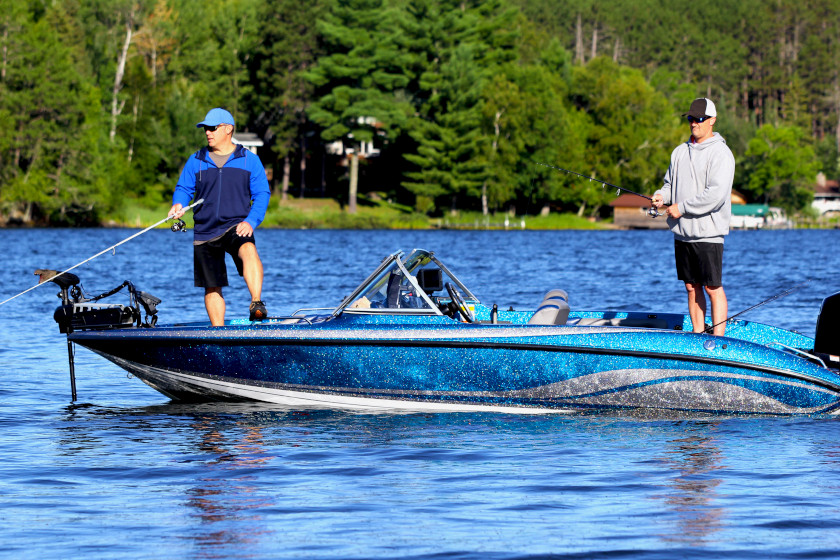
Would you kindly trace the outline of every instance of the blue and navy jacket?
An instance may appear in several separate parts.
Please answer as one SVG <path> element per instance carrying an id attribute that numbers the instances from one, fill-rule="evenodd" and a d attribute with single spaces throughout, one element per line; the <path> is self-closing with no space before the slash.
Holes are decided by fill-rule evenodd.
<path id="1" fill-rule="evenodd" d="M 265 172 L 259 157 L 240 145 L 236 145 L 234 152 L 222 167 L 218 168 L 208 154 L 208 147 L 202 148 L 188 159 L 178 181 L 173 197 L 173 204 L 179 203 L 186 208 L 193 199 L 205 199 L 194 210 L 194 237 L 197 242 L 212 239 L 221 235 L 231 227 L 247 221 L 255 230 L 264 219 L 270 197 L 270 191 Z"/>

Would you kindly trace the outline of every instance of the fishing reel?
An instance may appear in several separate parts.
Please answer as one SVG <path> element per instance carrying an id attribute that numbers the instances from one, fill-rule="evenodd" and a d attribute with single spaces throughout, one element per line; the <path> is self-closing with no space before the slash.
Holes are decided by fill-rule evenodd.
<path id="1" fill-rule="evenodd" d="M 663 215 L 665 214 L 660 212 L 654 207 L 652 206 L 648 209 L 647 214 L 652 218 L 656 218 Z"/>
<path id="2" fill-rule="evenodd" d="M 179 218 L 174 222 L 170 228 L 172 232 L 185 232 L 187 229 L 186 222 Z"/>

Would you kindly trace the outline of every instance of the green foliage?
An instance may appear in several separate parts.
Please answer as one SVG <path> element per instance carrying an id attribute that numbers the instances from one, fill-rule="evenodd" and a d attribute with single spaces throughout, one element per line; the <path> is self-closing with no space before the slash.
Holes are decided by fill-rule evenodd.
<path id="1" fill-rule="evenodd" d="M 411 122 L 410 133 L 418 145 L 417 154 L 406 154 L 405 158 L 420 169 L 405 174 L 410 179 L 404 185 L 415 194 L 432 198 L 449 198 L 454 210 L 459 195 L 474 198 L 478 196 L 485 176 L 485 167 L 479 157 L 483 150 L 485 141 L 481 128 L 481 88 L 485 77 L 474 64 L 475 48 L 469 45 L 460 45 L 451 54 L 451 58 L 442 64 L 434 79 L 438 86 L 430 98 L 427 108 L 428 118 L 416 118 Z"/>
<path id="2" fill-rule="evenodd" d="M 812 146 L 807 143 L 805 133 L 801 128 L 793 126 L 777 127 L 764 124 L 750 142 L 744 161 L 744 166 L 749 177 L 747 188 L 751 194 L 767 203 L 775 203 L 790 211 L 801 210 L 813 200 L 813 189 L 819 164 Z"/>
<path id="3" fill-rule="evenodd" d="M 285 156 L 290 152 L 295 141 L 305 128 L 308 120 L 307 109 L 313 98 L 314 86 L 305 78 L 305 74 L 315 63 L 322 51 L 318 43 L 317 23 L 324 8 L 322 1 L 301 2 L 297 0 L 275 0 L 264 2 L 260 9 L 259 18 L 258 39 L 251 65 L 255 87 L 249 103 L 252 115 L 259 128 L 269 129 L 274 137 L 273 151 L 280 156 Z"/>
<path id="4" fill-rule="evenodd" d="M 426 215 L 457 211 L 536 213 L 549 210 L 603 218 L 614 192 L 538 164 L 558 165 L 648 194 L 658 187 L 671 150 L 690 133 L 680 116 L 695 96 L 710 96 L 720 112 L 716 127 L 736 155 L 736 188 L 755 198 L 798 211 L 809 205 L 816 170 L 837 179 L 840 147 L 840 4 L 830 0 L 807 2 L 640 0 L 621 2 L 557 0 L 233 0 L 199 3 L 189 0 L 95 0 L 56 2 L 0 0 L 0 195 L 0 223 L 96 224 L 132 205 L 166 206 L 184 160 L 206 141 L 195 125 L 212 106 L 226 107 L 235 115 L 238 130 L 257 132 L 268 142 L 263 163 L 286 157 L 329 193 L 336 193 L 346 180 L 340 157 L 326 154 L 325 146 L 338 140 L 344 148 L 358 149 L 361 142 L 374 143 L 381 156 L 362 162 L 362 191 L 384 191 L 390 212 L 407 205 Z M 354 225 L 395 222 L 366 217 Z"/>
<path id="5" fill-rule="evenodd" d="M 568 229 L 582 230 L 603 229 L 603 225 L 571 213 L 552 213 L 546 216 L 532 216 L 528 215 L 512 216 L 508 213 L 493 213 L 486 215 L 472 210 L 455 214 L 449 214 L 442 218 L 432 221 L 432 225 L 445 229 L 458 229 L 495 230 L 503 229 L 512 230 L 545 230 Z"/>
<path id="6" fill-rule="evenodd" d="M 405 209 L 388 204 L 379 204 L 371 206 L 360 206 L 356 214 L 350 214 L 344 211 L 336 201 L 297 200 L 291 199 L 281 204 L 272 201 L 264 225 L 270 227 L 278 227 L 294 229 L 323 229 L 327 228 L 348 229 L 426 229 L 430 226 L 426 215 L 405 211 Z"/>
<path id="7" fill-rule="evenodd" d="M 668 100 L 645 80 L 639 71 L 618 65 L 607 58 L 595 58 L 585 66 L 575 67 L 571 96 L 577 108 L 586 113 L 591 122 L 586 138 L 585 174 L 613 183 L 638 192 L 651 193 L 658 188 L 671 151 L 687 132 L 685 125 L 677 116 Z M 581 204 L 597 208 L 613 199 L 616 194 L 588 181 L 581 185 L 576 195 Z"/>
<path id="8" fill-rule="evenodd" d="M 824 173 L 827 177 L 840 177 L 840 156 L 837 144 L 834 138 L 826 137 L 816 144 L 816 151 L 820 164 L 820 171 Z"/>
<path id="9" fill-rule="evenodd" d="M 500 93 L 488 85 L 495 73 L 515 57 L 515 27 L 516 13 L 505 9 L 496 1 L 468 3 L 442 2 L 436 4 L 419 1 L 411 3 L 410 16 L 400 20 L 407 36 L 419 49 L 413 74 L 417 77 L 411 97 L 416 100 L 417 111 L 408 124 L 408 132 L 417 148 L 403 156 L 414 167 L 406 172 L 403 185 L 417 197 L 428 210 L 474 206 L 476 199 L 487 202 L 489 194 L 497 205 L 511 197 L 494 172 L 507 173 L 509 165 L 503 164 L 508 155 L 500 150 L 494 105 L 505 100 L 490 101 L 486 97 Z"/>
<path id="10" fill-rule="evenodd" d="M 404 125 L 408 107 L 394 92 L 407 84 L 407 78 L 401 71 L 401 52 L 396 48 L 392 22 L 392 12 L 386 9 L 383 0 L 337 0 L 332 8 L 319 23 L 320 36 L 332 53 L 319 59 L 315 67 L 305 77 L 317 88 L 317 98 L 308 109 L 309 118 L 322 127 L 321 137 L 327 142 L 342 139 L 354 142 L 371 142 L 377 134 L 396 136 Z"/>
<path id="11" fill-rule="evenodd" d="M 112 198 L 104 191 L 102 178 L 92 168 L 98 152 L 97 140 L 98 92 L 84 76 L 78 64 L 81 55 L 72 39 L 72 31 L 67 24 L 67 15 L 59 4 L 49 8 L 36 19 L 18 14 L 11 54 L 3 68 L 1 111 L 11 138 L 0 157 L 4 164 L 0 170 L 0 203 L 8 213 L 23 213 L 25 219 L 41 218 L 54 223 L 76 223 L 96 220 L 100 213 L 112 209 Z"/>

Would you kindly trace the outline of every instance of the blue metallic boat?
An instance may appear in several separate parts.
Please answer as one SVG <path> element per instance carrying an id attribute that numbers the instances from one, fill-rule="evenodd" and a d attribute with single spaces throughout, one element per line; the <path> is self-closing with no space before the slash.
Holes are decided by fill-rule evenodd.
<path id="1" fill-rule="evenodd" d="M 129 284 L 130 305 L 101 304 L 98 297 L 83 297 L 76 277 L 60 279 L 63 302 L 54 315 L 72 350 L 72 343 L 95 351 L 175 401 L 212 400 L 259 401 L 293 406 L 426 411 L 489 410 L 526 413 L 616 409 L 651 409 L 716 413 L 793 414 L 837 413 L 840 408 L 840 339 L 837 327 L 840 293 L 824 300 L 815 338 L 760 323 L 730 319 L 725 337 L 691 333 L 690 317 L 680 314 L 572 310 L 563 290 L 551 290 L 537 310 L 503 310 L 485 305 L 431 251 L 416 250 L 388 255 L 366 280 L 334 309 L 306 309 L 260 322 L 233 320 L 218 328 L 205 323 L 157 325 L 155 305 L 160 301 Z"/>

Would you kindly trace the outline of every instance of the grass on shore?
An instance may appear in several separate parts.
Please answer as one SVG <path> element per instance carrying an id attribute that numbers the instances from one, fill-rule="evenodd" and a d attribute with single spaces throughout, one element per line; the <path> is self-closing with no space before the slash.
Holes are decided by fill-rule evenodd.
<path id="1" fill-rule="evenodd" d="M 570 214 L 550 214 L 546 216 L 521 216 L 511 217 L 504 213 L 483 216 L 480 212 L 460 212 L 455 215 L 448 214 L 442 218 L 430 218 L 424 214 L 410 211 L 403 207 L 385 203 L 359 204 L 356 214 L 350 214 L 335 199 L 289 199 L 284 202 L 272 197 L 264 222 L 259 227 L 291 229 L 435 229 L 439 228 L 462 229 L 518 229 L 541 230 L 568 229 L 602 229 L 610 226 Z M 104 225 L 137 228 L 147 227 L 165 218 L 170 206 L 166 203 L 152 209 L 135 201 L 127 201 L 121 213 L 107 218 Z M 192 212 L 183 217 L 189 229 L 193 227 Z M 159 227 L 170 227 L 168 222 Z"/>
<path id="2" fill-rule="evenodd" d="M 579 217 L 575 214 L 566 213 L 564 214 L 554 213 L 544 216 L 511 216 L 506 213 L 499 213 L 485 216 L 478 212 L 459 212 L 456 216 L 448 215 L 442 218 L 434 218 L 430 219 L 432 227 L 458 229 L 501 229 L 514 230 L 518 229 L 537 230 L 553 230 L 570 229 L 579 230 L 604 229 L 610 226 L 604 222 L 595 222 L 588 219 Z"/>

